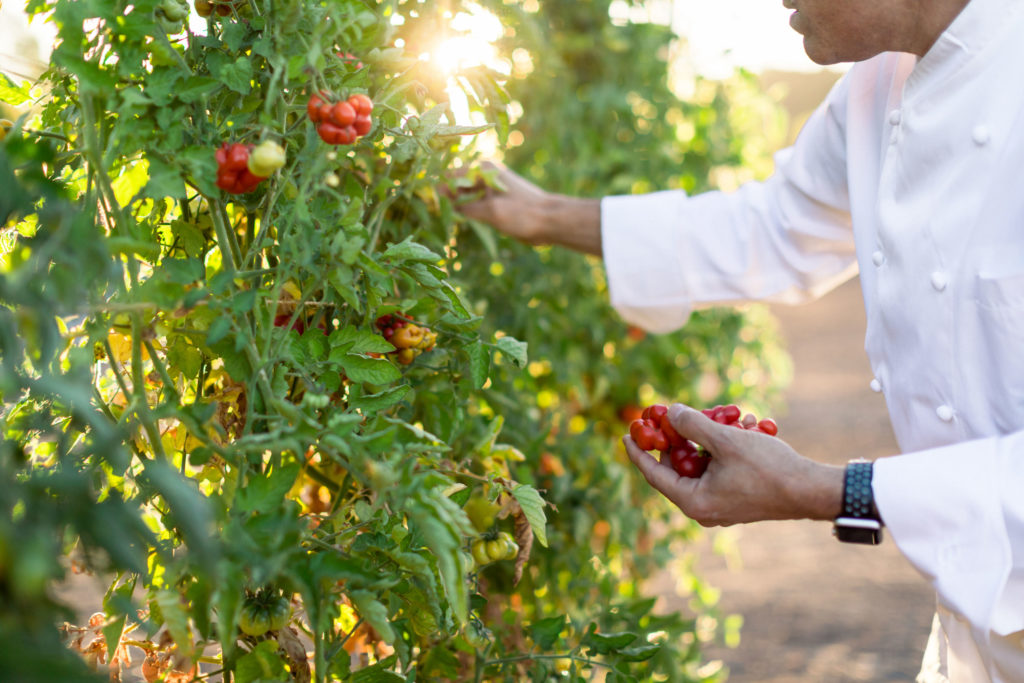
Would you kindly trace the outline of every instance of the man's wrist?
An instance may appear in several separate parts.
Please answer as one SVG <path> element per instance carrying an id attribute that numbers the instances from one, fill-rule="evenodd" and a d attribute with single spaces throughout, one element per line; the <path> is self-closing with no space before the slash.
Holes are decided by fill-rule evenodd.
<path id="1" fill-rule="evenodd" d="M 531 242 L 535 244 L 558 245 L 586 253 L 601 256 L 601 212 L 599 199 L 588 199 L 548 193 L 539 204 L 536 225 Z"/>

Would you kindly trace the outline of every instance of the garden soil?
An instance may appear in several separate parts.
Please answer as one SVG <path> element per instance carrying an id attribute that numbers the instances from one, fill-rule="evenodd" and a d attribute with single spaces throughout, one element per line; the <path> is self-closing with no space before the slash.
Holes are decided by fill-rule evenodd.
<path id="1" fill-rule="evenodd" d="M 919 666 L 934 609 L 934 593 L 888 538 L 878 547 L 840 544 L 831 537 L 827 522 L 761 522 L 711 532 L 691 553 L 696 572 L 721 593 L 717 606 L 723 618 L 733 613 L 743 616 L 738 645 L 710 644 L 703 649 L 707 657 L 720 660 L 729 671 L 729 683 L 824 683 L 913 681 Z M 851 281 L 812 304 L 794 307 L 773 307 L 794 362 L 794 379 L 785 394 L 785 410 L 776 416 L 781 434 L 798 452 L 825 463 L 842 464 L 855 457 L 874 459 L 897 453 L 883 396 L 869 390 L 872 375 L 863 348 L 865 321 L 859 281 Z M 653 588 L 664 596 L 662 608 L 686 613 L 693 596 L 687 596 L 668 572 L 655 579 Z M 730 552 L 715 552 L 725 546 Z"/>

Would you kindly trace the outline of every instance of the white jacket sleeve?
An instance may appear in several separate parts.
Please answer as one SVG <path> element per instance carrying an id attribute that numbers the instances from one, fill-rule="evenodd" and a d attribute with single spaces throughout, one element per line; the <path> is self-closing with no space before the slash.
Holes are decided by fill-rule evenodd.
<path id="1" fill-rule="evenodd" d="M 643 195 L 606 197 L 602 202 L 602 239 L 611 303 L 625 320 L 653 332 L 666 332 L 683 326 L 694 308 L 752 300 L 796 303 L 815 298 L 857 273 L 847 189 L 844 132 L 846 79 L 841 81 L 804 127 L 795 145 L 776 154 L 776 172 L 768 181 L 747 183 L 734 193 L 710 192 L 690 197 L 678 190 Z"/>
<path id="2" fill-rule="evenodd" d="M 873 487 L 879 512 L 902 553 L 935 585 L 941 605 L 967 618 L 980 637 L 987 639 L 989 630 L 1000 636 L 1024 630 L 1024 457 L 1024 431 L 1008 435 L 977 440 L 876 460 Z"/>

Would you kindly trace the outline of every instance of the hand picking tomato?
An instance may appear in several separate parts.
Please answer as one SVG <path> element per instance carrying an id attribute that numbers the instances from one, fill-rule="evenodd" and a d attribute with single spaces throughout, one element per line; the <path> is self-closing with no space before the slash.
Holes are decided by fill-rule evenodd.
<path id="1" fill-rule="evenodd" d="M 640 419 L 631 423 L 629 431 L 631 437 L 636 444 L 641 448 L 645 450 L 668 450 L 668 439 L 657 424 L 653 420 L 647 419 Z"/>
<path id="2" fill-rule="evenodd" d="M 682 477 L 695 478 L 699 478 L 707 468 L 711 458 L 709 454 L 700 451 L 690 446 L 685 446 L 672 449 L 669 454 L 669 461 L 674 471 Z"/>

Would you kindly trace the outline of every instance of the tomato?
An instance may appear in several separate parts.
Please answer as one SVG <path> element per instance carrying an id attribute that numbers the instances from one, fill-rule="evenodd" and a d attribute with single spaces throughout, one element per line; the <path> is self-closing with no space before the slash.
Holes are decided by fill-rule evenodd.
<path id="1" fill-rule="evenodd" d="M 338 102 L 332 106 L 330 120 L 335 124 L 341 127 L 351 126 L 356 119 L 356 110 L 347 102 Z"/>
<path id="2" fill-rule="evenodd" d="M 669 444 L 667 438 L 658 425 L 651 420 L 647 419 L 640 419 L 631 423 L 629 432 L 632 439 L 638 446 L 644 450 L 668 450 Z"/>
<path id="3" fill-rule="evenodd" d="M 269 616 L 270 630 L 279 630 L 286 627 L 291 617 L 291 607 L 287 598 L 281 596 L 269 604 L 266 608 Z"/>
<path id="4" fill-rule="evenodd" d="M 248 170 L 255 176 L 267 177 L 283 166 L 286 160 L 286 150 L 274 141 L 266 141 L 255 147 L 250 153 L 247 162 Z"/>
<path id="5" fill-rule="evenodd" d="M 369 97 L 363 94 L 353 94 L 348 99 L 349 104 L 353 107 L 358 117 L 359 116 L 368 118 L 373 110 L 373 102 Z"/>
<path id="6" fill-rule="evenodd" d="M 367 116 L 361 116 L 356 118 L 353 127 L 357 134 L 361 136 L 366 135 L 372 128 L 372 120 Z"/>
<path id="7" fill-rule="evenodd" d="M 670 463 L 674 471 L 682 477 L 695 478 L 701 477 L 707 467 L 710 460 L 709 456 L 703 455 L 691 446 L 684 446 L 672 450 L 669 454 Z"/>
<path id="8" fill-rule="evenodd" d="M 770 418 L 764 418 L 757 423 L 757 427 L 763 432 L 771 436 L 776 436 L 778 433 L 778 427 L 774 420 Z"/>
<path id="9" fill-rule="evenodd" d="M 505 549 L 505 553 L 502 559 L 511 560 L 515 559 L 518 555 L 519 551 L 519 547 L 514 537 L 508 532 L 503 531 L 499 532 L 498 539 L 504 543 Z"/>
<path id="10" fill-rule="evenodd" d="M 735 405 L 728 405 L 722 407 L 718 414 L 719 420 L 725 424 L 731 424 L 738 421 L 741 416 L 741 411 L 739 407 Z"/>
<path id="11" fill-rule="evenodd" d="M 471 554 L 478 567 L 485 566 L 491 562 L 487 547 L 487 541 L 482 538 L 477 538 L 471 545 Z"/>
<path id="12" fill-rule="evenodd" d="M 670 447 L 675 447 L 680 446 L 686 443 L 686 439 L 681 436 L 674 428 L 666 415 L 660 422 L 660 427 L 668 442 Z"/>
<path id="13" fill-rule="evenodd" d="M 478 621 L 474 619 L 465 625 L 463 633 L 463 637 L 470 646 L 479 649 L 487 648 L 491 643 L 492 633 Z"/>
<path id="14" fill-rule="evenodd" d="M 240 615 L 238 624 L 241 631 L 248 635 L 256 637 L 261 636 L 271 629 L 271 616 L 265 605 L 255 599 L 250 599 L 244 605 Z"/>
<path id="15" fill-rule="evenodd" d="M 499 506 L 481 495 L 473 495 L 464 505 L 463 509 L 469 519 L 478 532 L 484 532 L 491 528 L 494 524 L 496 520 L 496 516 L 499 510 Z"/>
<path id="16" fill-rule="evenodd" d="M 254 174 L 248 168 L 249 157 L 252 146 L 240 143 L 224 144 L 216 151 L 215 156 L 218 166 L 216 186 L 227 192 L 237 194 L 251 192 L 265 178 Z"/>
<path id="17" fill-rule="evenodd" d="M 317 94 L 313 94 L 307 104 L 307 114 L 309 119 L 315 123 L 320 123 L 323 119 L 321 115 L 321 108 L 324 104 L 323 99 Z"/>
<path id="18" fill-rule="evenodd" d="M 396 330 L 389 340 L 397 349 L 407 349 L 416 347 L 423 341 L 426 330 L 418 325 L 410 324 Z"/>
<path id="19" fill-rule="evenodd" d="M 194 4 L 196 12 L 200 17 L 210 17 L 213 11 L 213 4 L 208 0 L 195 0 Z"/>
<path id="20" fill-rule="evenodd" d="M 350 144 L 356 140 L 356 132 L 352 126 L 341 127 L 328 120 L 325 120 L 317 126 L 317 132 L 321 139 L 330 144 L 337 145 L 345 145 Z"/>
<path id="21" fill-rule="evenodd" d="M 508 549 L 504 541 L 499 538 L 486 541 L 486 552 L 491 562 L 506 559 Z"/>
<path id="22" fill-rule="evenodd" d="M 169 21 L 174 22 L 183 22 L 188 16 L 190 10 L 185 0 L 163 0 L 158 8 Z"/>
<path id="23" fill-rule="evenodd" d="M 660 404 L 654 404 L 644 409 L 642 415 L 642 419 L 649 419 L 660 425 L 667 414 L 667 407 Z"/>

